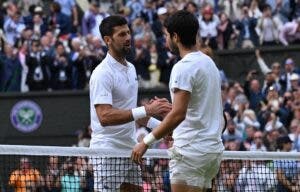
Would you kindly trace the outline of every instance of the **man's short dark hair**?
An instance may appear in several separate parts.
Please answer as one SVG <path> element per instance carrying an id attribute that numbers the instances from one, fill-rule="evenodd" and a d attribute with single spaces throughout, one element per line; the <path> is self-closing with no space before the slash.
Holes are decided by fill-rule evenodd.
<path id="1" fill-rule="evenodd" d="M 123 17 L 119 15 L 114 15 L 104 18 L 99 27 L 99 28 L 102 38 L 104 38 L 104 36 L 112 36 L 114 31 L 114 27 L 119 26 L 125 25 L 127 24 L 127 20 Z"/>
<path id="2" fill-rule="evenodd" d="M 166 19 L 164 25 L 172 38 L 175 33 L 178 35 L 183 46 L 188 47 L 188 48 L 194 46 L 196 43 L 196 38 L 199 28 L 199 23 L 196 17 L 191 13 L 185 10 L 180 10 L 175 13 Z"/>

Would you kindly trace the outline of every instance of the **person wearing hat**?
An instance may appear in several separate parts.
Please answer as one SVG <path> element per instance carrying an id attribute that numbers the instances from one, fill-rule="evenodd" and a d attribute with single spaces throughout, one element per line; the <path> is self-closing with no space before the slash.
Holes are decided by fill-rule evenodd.
<path id="1" fill-rule="evenodd" d="M 202 12 L 202 16 L 199 17 L 200 36 L 203 42 L 207 45 L 213 49 L 217 49 L 218 48 L 217 39 L 218 32 L 217 28 L 220 22 L 219 18 L 214 14 L 213 9 L 211 6 L 212 5 L 207 5 L 203 8 Z"/>
<path id="2" fill-rule="evenodd" d="M 274 163 L 275 172 L 278 180 L 277 191 L 283 192 L 294 191 L 300 191 L 300 187 L 297 183 L 300 176 L 300 166 L 299 162 L 292 160 L 275 160 Z M 280 136 L 277 140 L 277 145 L 278 149 L 282 152 L 292 152 L 292 146 L 293 142 L 292 141 L 288 135 Z"/>
<path id="3" fill-rule="evenodd" d="M 282 92 L 290 91 L 292 90 L 291 83 L 291 77 L 293 73 L 300 75 L 300 69 L 295 66 L 295 63 L 293 59 L 291 58 L 287 58 L 284 63 L 284 71 L 281 75 L 279 80 L 279 84 L 280 82 Z"/>

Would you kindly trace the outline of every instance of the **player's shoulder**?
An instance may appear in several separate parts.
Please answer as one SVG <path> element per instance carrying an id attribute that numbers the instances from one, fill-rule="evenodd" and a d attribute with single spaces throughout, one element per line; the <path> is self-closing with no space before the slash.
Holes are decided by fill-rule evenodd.
<path id="1" fill-rule="evenodd" d="M 109 76 L 112 72 L 111 73 L 111 68 L 106 60 L 104 59 L 93 71 L 91 77 L 91 79 L 98 78 L 96 79 Z"/>

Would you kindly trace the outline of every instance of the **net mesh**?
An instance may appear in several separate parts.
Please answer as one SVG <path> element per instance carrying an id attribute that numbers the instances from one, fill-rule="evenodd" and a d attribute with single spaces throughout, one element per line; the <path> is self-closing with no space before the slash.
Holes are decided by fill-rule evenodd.
<path id="1" fill-rule="evenodd" d="M 37 191 L 64 191 L 68 192 L 97 191 L 128 191 L 159 192 L 171 192 L 168 168 L 168 158 L 166 150 L 158 150 L 150 149 L 146 154 L 143 163 L 143 165 L 139 166 L 131 162 L 129 158 L 130 152 L 118 152 L 107 150 L 96 150 L 85 148 L 61 147 L 22 146 L 0 145 L 0 176 L 1 192 L 8 192 L 14 191 L 18 192 Z M 296 152 L 237 152 L 225 151 L 218 175 L 213 179 L 212 191 L 300 191 L 300 155 Z M 131 183 L 136 185 L 127 185 Z"/>

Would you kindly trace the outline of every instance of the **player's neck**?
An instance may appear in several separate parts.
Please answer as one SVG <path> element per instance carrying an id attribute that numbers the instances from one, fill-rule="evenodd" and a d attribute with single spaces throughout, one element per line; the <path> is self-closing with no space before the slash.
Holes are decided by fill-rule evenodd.
<path id="1" fill-rule="evenodd" d="M 186 55 L 190 53 L 199 51 L 196 45 L 193 46 L 189 48 L 183 47 L 184 46 L 179 46 L 179 51 L 181 59 L 182 58 Z"/>
<path id="2" fill-rule="evenodd" d="M 126 58 L 125 59 L 124 55 L 116 54 L 118 53 L 108 50 L 110 51 L 108 51 L 111 56 L 117 61 L 121 64 L 123 65 L 127 65 Z"/>

